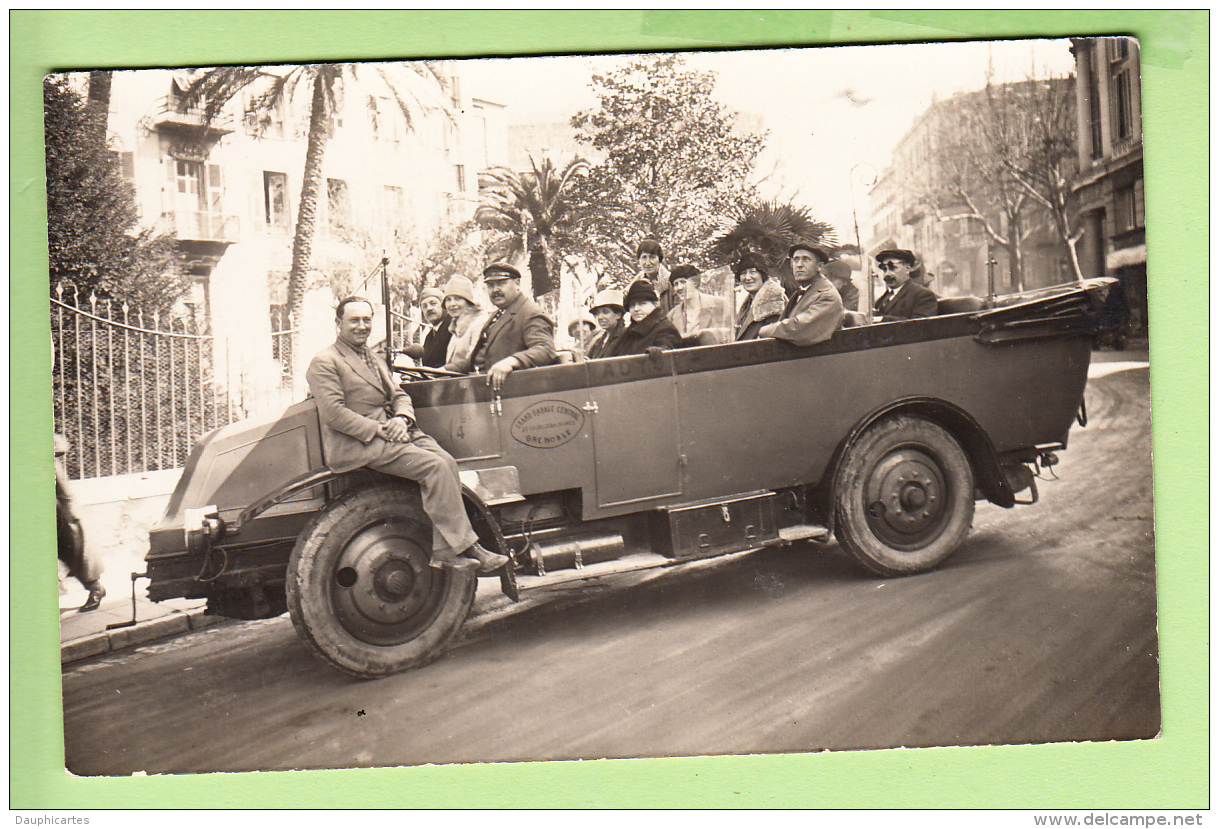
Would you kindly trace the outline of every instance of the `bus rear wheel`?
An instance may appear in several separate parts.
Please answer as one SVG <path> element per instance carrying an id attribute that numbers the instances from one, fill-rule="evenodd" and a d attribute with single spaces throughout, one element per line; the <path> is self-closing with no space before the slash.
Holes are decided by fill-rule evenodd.
<path id="1" fill-rule="evenodd" d="M 848 449 L 835 484 L 835 534 L 842 546 L 867 569 L 884 576 L 903 576 L 933 569 L 957 549 L 970 530 L 974 509 L 974 484 L 970 460 L 956 439 L 939 425 L 918 417 L 898 416 L 874 423 Z"/>

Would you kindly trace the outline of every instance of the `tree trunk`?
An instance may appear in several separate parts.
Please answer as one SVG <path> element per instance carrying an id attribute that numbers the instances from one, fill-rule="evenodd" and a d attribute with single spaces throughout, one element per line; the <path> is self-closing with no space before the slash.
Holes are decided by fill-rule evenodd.
<path id="1" fill-rule="evenodd" d="M 1009 284 L 1012 291 L 1018 293 L 1024 291 L 1023 259 L 1021 245 L 1020 215 L 1009 216 L 1007 232 L 1008 243 L 1007 247 L 1009 259 Z"/>
<path id="2" fill-rule="evenodd" d="M 528 268 L 531 274 L 532 284 L 532 292 L 535 297 L 548 293 L 554 289 L 549 270 L 549 260 L 545 249 L 544 242 L 540 242 L 533 250 L 529 251 Z"/>
<path id="3" fill-rule="evenodd" d="M 322 165 L 326 144 L 327 97 L 325 93 L 326 77 L 320 70 L 314 74 L 307 147 L 297 219 L 294 235 L 292 261 L 288 287 L 288 304 L 294 320 L 299 320 L 302 301 L 307 288 L 306 279 L 311 259 L 312 238 L 315 230 L 317 205 L 321 181 Z"/>
<path id="4" fill-rule="evenodd" d="M 87 97 L 87 111 L 89 115 L 90 129 L 94 134 L 99 146 L 106 146 L 109 109 L 111 97 L 112 72 L 107 70 L 94 70 L 89 73 Z"/>
<path id="5" fill-rule="evenodd" d="M 1083 234 L 1083 230 L 1081 229 L 1074 234 L 1069 236 L 1065 240 L 1074 275 L 1077 282 L 1082 282 L 1084 279 L 1079 261 L 1077 249 L 1077 244 Z"/>

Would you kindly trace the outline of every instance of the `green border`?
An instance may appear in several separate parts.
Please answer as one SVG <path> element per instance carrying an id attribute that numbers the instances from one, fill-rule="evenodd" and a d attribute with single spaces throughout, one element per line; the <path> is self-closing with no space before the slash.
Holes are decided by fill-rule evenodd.
<path id="1" fill-rule="evenodd" d="M 10 11 L 11 121 L 11 345 L 10 804 L 11 808 L 412 807 L 648 807 L 1196 808 L 1208 808 L 1208 398 L 1208 123 L 1209 11 L 1132 11 L 849 11 L 394 12 Z M 326 59 L 670 49 L 1124 33 L 1142 41 L 1147 216 L 1150 233 L 1154 444 L 1164 735 L 1155 741 L 700 758 L 102 779 L 71 778 L 63 772 L 56 606 L 50 579 L 53 541 L 48 316 L 39 80 L 46 71 L 77 68 L 301 61 Z"/>

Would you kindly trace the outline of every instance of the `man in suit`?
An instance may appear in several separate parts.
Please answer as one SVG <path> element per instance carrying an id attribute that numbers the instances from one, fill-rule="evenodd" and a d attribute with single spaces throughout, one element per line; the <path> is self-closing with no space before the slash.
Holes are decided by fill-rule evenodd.
<path id="1" fill-rule="evenodd" d="M 444 290 L 439 287 L 428 287 L 421 293 L 418 305 L 423 320 L 428 327 L 421 343 L 408 345 L 404 352 L 423 366 L 442 369 L 446 363 L 446 357 L 449 343 L 452 337 L 451 320 L 443 308 Z"/>
<path id="2" fill-rule="evenodd" d="M 875 306 L 876 317 L 879 322 L 931 317 L 937 315 L 938 303 L 935 293 L 910 278 L 917 262 L 912 251 L 901 249 L 883 250 L 875 256 L 887 287 L 887 292 L 877 300 Z"/>
<path id="3" fill-rule="evenodd" d="M 337 340 L 314 357 L 306 375 L 312 397 L 316 400 L 328 468 L 337 473 L 362 468 L 370 468 L 419 483 L 424 511 L 433 524 L 432 566 L 487 573 L 502 568 L 510 559 L 481 548 L 465 511 L 456 461 L 416 425 L 411 398 L 394 383 L 384 363 L 374 357 L 367 344 L 372 328 L 373 308 L 367 300 L 355 297 L 342 300 L 336 309 Z"/>
<path id="4" fill-rule="evenodd" d="M 443 307 L 444 290 L 438 287 L 430 287 L 423 290 L 419 303 L 423 320 L 432 327 L 424 339 L 421 363 L 425 366 L 443 368 L 446 362 L 447 349 L 452 336 L 451 321 Z"/>
<path id="5" fill-rule="evenodd" d="M 843 303 L 836 289 L 820 271 L 828 261 L 828 255 L 821 248 L 802 242 L 790 246 L 788 255 L 798 289 L 788 302 L 780 320 L 762 327 L 758 334 L 759 338 L 773 337 L 804 346 L 826 341 L 840 327 L 844 314 Z"/>
<path id="6" fill-rule="evenodd" d="M 483 279 L 490 301 L 497 309 L 484 327 L 471 355 L 474 371 L 488 373 L 488 383 L 498 392 L 509 374 L 516 369 L 550 365 L 557 361 L 553 324 L 540 307 L 520 289 L 521 274 L 514 266 L 504 263 L 495 263 L 484 269 Z"/>

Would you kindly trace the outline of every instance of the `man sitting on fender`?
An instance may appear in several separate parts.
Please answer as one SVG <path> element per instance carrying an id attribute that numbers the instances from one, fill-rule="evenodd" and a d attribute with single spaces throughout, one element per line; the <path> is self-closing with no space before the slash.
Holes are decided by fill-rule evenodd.
<path id="1" fill-rule="evenodd" d="M 337 340 L 314 357 L 306 375 L 311 394 L 316 399 L 328 468 L 339 473 L 367 467 L 419 483 L 423 507 L 433 526 L 432 566 L 488 573 L 502 568 L 510 559 L 481 548 L 464 509 L 456 460 L 415 425 L 412 399 L 393 382 L 384 363 L 375 357 L 366 344 L 372 329 L 373 308 L 367 300 L 355 296 L 341 301 L 336 309 Z"/>

